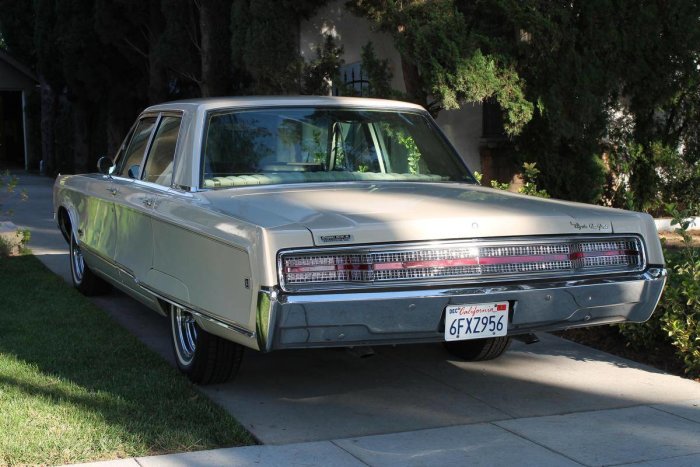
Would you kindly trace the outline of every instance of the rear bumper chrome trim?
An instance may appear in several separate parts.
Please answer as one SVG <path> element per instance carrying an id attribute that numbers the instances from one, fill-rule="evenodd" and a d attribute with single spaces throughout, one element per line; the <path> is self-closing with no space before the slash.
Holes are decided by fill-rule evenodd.
<path id="1" fill-rule="evenodd" d="M 370 290 L 303 294 L 290 294 L 275 288 L 259 291 L 256 335 L 260 350 L 269 351 L 274 349 L 348 346 L 423 342 L 440 342 L 444 340 L 444 310 L 446 306 L 456 304 L 472 304 L 494 301 L 510 301 L 512 311 L 509 321 L 509 334 L 514 335 L 532 332 L 629 321 L 642 322 L 649 318 L 657 304 L 666 280 L 666 270 L 661 267 L 653 267 L 644 272 L 625 276 L 585 277 L 574 280 L 531 281 L 518 283 L 474 284 L 459 287 L 377 291 Z"/>

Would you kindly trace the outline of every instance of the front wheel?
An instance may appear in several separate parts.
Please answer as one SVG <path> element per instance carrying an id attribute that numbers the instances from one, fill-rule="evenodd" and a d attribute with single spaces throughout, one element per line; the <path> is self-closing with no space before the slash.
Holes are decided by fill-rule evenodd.
<path id="1" fill-rule="evenodd" d="M 448 352 L 466 361 L 481 361 L 494 359 L 500 356 L 507 350 L 511 343 L 511 338 L 507 336 L 489 338 L 458 341 L 449 341 L 444 343 L 444 346 Z"/>
<path id="2" fill-rule="evenodd" d="M 209 333 L 203 329 L 199 327 L 191 313 L 177 305 L 170 305 L 171 334 L 177 367 L 194 383 L 206 385 L 226 382 L 236 374 L 240 366 L 244 350 L 243 346 Z"/>
<path id="3" fill-rule="evenodd" d="M 85 262 L 81 249 L 73 232 L 71 230 L 70 239 L 70 247 L 69 256 L 72 282 L 75 288 L 79 290 L 83 295 L 89 296 L 98 295 L 109 291 L 109 285 L 102 279 L 94 274 Z"/>

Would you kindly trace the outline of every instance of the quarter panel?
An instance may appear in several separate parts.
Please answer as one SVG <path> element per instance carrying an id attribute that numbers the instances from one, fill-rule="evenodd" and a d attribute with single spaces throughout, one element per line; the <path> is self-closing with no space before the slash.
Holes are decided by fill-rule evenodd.
<path id="1" fill-rule="evenodd" d="M 170 287 L 173 297 L 197 308 L 214 317 L 248 330 L 254 331 L 253 292 L 259 283 L 251 264 L 251 256 L 255 256 L 254 250 L 259 241 L 258 229 L 243 223 L 238 224 L 232 219 L 209 211 L 198 205 L 194 197 L 165 194 L 159 198 L 158 207 L 154 210 L 153 227 L 155 242 L 153 265 L 155 272 L 149 273 L 148 285 L 155 287 Z M 181 286 L 150 284 L 150 277 L 163 277 L 171 276 Z"/>

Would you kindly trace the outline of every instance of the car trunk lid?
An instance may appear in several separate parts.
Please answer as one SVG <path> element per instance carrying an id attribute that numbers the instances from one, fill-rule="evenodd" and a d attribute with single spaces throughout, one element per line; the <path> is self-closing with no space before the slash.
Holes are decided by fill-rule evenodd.
<path id="1" fill-rule="evenodd" d="M 537 198 L 467 184 L 391 183 L 357 183 L 269 186 L 207 192 L 206 197 L 215 208 L 245 221 L 275 230 L 294 224 L 306 227 L 311 233 L 316 245 L 340 245 L 453 239 L 572 234 L 596 234 L 613 232 L 613 218 L 623 212 L 588 205 Z"/>

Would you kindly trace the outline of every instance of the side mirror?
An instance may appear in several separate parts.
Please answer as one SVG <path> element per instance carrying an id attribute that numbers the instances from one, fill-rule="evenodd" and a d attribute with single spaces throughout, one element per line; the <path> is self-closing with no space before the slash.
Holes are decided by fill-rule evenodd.
<path id="1" fill-rule="evenodd" d="M 104 156 L 99 158 L 97 165 L 98 172 L 104 175 L 111 175 L 114 165 L 113 161 L 108 157 Z"/>
<path id="2" fill-rule="evenodd" d="M 128 173 L 127 173 L 129 177 L 134 179 L 138 179 L 140 170 L 140 166 L 136 164 L 130 167 L 129 166 Z"/>

